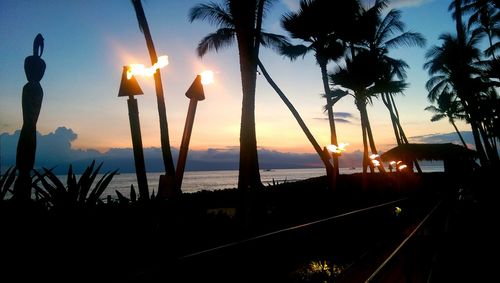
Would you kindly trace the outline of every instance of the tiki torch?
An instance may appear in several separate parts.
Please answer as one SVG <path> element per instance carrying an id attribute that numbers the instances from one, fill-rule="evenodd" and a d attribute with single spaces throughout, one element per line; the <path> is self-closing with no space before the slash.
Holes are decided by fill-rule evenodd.
<path id="1" fill-rule="evenodd" d="M 329 160 L 331 156 L 334 159 L 341 155 L 343 151 L 347 150 L 344 148 L 349 144 L 347 143 L 341 143 L 337 146 L 332 144 L 326 146 L 324 150 L 325 153 L 328 154 L 328 158 Z M 334 168 L 331 178 L 331 186 L 333 190 L 335 190 L 337 181 L 337 177 L 335 171 L 338 170 Z"/>
<path id="2" fill-rule="evenodd" d="M 137 101 L 133 96 L 144 94 L 134 76 L 130 72 L 130 67 L 124 65 L 118 97 L 128 96 L 127 103 L 128 105 L 129 119 L 132 139 L 134 158 L 136 174 L 138 183 L 138 187 L 141 199 L 145 200 L 149 199 L 149 193 L 147 180 L 145 166 L 141 134 L 140 127 L 138 107 Z"/>
<path id="3" fill-rule="evenodd" d="M 182 183 L 185 167 L 191 135 L 198 101 L 204 100 L 205 98 L 203 86 L 205 84 L 209 84 L 213 82 L 213 71 L 204 71 L 201 75 L 197 75 L 195 79 L 185 94 L 190 100 L 183 135 L 180 148 L 176 170 L 175 181 L 176 187 L 178 191 L 180 191 Z"/>

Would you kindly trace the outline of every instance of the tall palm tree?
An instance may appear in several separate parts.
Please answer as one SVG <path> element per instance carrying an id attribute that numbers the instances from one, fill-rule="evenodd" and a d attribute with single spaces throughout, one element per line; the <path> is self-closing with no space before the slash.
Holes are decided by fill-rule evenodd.
<path id="1" fill-rule="evenodd" d="M 464 106 L 466 111 L 470 116 L 470 120 L 476 146 L 479 156 L 481 164 L 490 163 L 500 163 L 500 157 L 489 141 L 486 131 L 481 124 L 481 112 L 477 111 L 480 97 L 479 92 L 474 93 L 470 86 L 465 84 L 472 78 L 465 78 L 474 74 L 465 72 L 466 68 L 462 68 L 462 73 L 455 71 L 458 75 L 462 76 L 461 80 L 457 80 L 457 84 L 461 82 L 460 91 L 462 93 L 457 93 L 461 101 L 470 105 Z M 457 39 L 456 51 L 454 60 L 461 66 L 465 66 L 471 63 L 469 60 L 467 47 L 470 43 L 469 38 L 477 38 L 478 33 L 489 35 L 484 29 L 484 22 L 482 23 L 483 27 L 473 30 L 467 29 L 463 24 L 462 20 L 464 12 L 471 8 L 475 8 L 479 16 L 484 20 L 490 21 L 492 19 L 488 19 L 484 16 L 489 13 L 489 9 L 482 9 L 485 7 L 494 7 L 498 10 L 499 6 L 498 0 L 453 0 L 450 4 L 449 8 L 456 23 Z M 498 35 L 498 26 L 496 22 L 486 23 L 487 26 L 486 30 L 491 29 L 490 31 Z M 492 46 L 487 50 L 491 56 L 500 46 L 497 44 Z M 492 65 L 498 64 L 497 59 L 493 56 Z M 498 21 L 498 13 L 494 21 Z M 474 13 L 471 20 L 474 21 Z M 466 93 L 468 97 L 462 97 Z M 477 19 L 481 22 L 481 18 Z M 477 87 L 478 84 L 473 85 Z"/>
<path id="2" fill-rule="evenodd" d="M 442 93 L 454 92 L 459 99 L 467 115 L 467 119 L 470 123 L 480 161 L 483 166 L 488 162 L 488 156 L 494 161 L 497 156 L 494 152 L 487 138 L 485 138 L 484 130 L 481 125 L 481 115 L 478 110 L 478 105 L 481 94 L 478 90 L 481 86 L 481 75 L 484 70 L 484 64 L 480 63 L 481 53 L 477 46 L 481 39 L 480 33 L 476 32 L 465 32 L 465 44 L 461 46 L 459 38 L 448 34 L 441 35 L 440 38 L 443 42 L 441 46 L 433 46 L 426 54 L 427 61 L 424 66 L 432 77 L 427 81 L 426 86 L 429 92 L 428 97 L 431 102 L 436 101 Z"/>
<path id="3" fill-rule="evenodd" d="M 404 85 L 403 80 L 406 76 L 405 68 L 409 66 L 403 61 L 388 56 L 389 49 L 405 46 L 425 46 L 425 40 L 421 34 L 413 32 L 405 31 L 405 26 L 401 19 L 401 12 L 397 10 L 391 10 L 383 19 L 381 14 L 386 2 L 378 1 L 370 8 L 362 11 L 354 26 L 364 36 L 352 39 L 351 50 L 351 58 L 346 60 L 346 67 L 340 69 L 330 77 L 333 82 L 353 90 L 356 105 L 361 115 L 362 128 L 363 140 L 369 143 L 372 153 L 378 153 L 375 144 L 366 109 L 367 103 L 371 101 L 371 97 L 381 93 L 386 99 L 387 105 L 390 109 L 395 110 L 394 100 L 392 94 L 398 92 Z M 367 144 L 364 144 L 364 173 L 368 164 Z M 396 128 L 397 116 L 391 112 L 391 117 L 395 124 L 395 133 L 403 131 Z M 393 77 L 397 77 L 400 81 L 393 81 Z M 394 91 L 394 87 L 398 87 L 398 91 Z"/>
<path id="4" fill-rule="evenodd" d="M 346 60 L 345 67 L 339 67 L 337 71 L 330 75 L 330 80 L 335 84 L 351 90 L 350 95 L 354 97 L 356 107 L 360 113 L 360 117 L 363 143 L 363 173 L 366 173 L 368 166 L 373 170 L 373 166 L 370 166 L 368 155 L 368 138 L 371 133 L 371 129 L 368 116 L 367 108 L 367 104 L 372 102 L 372 97 L 376 94 L 368 88 L 375 83 L 378 74 L 377 71 L 381 66 L 380 61 L 368 51 L 360 51 L 352 58 L 347 58 Z M 376 153 L 376 151 L 374 152 L 372 146 L 372 153 Z M 365 67 L 370 65 L 370 68 Z"/>
<path id="5" fill-rule="evenodd" d="M 165 197 L 173 194 L 177 194 L 180 192 L 175 192 L 175 170 L 172 156 L 172 152 L 170 149 L 170 140 L 168 132 L 168 127 L 167 114 L 165 106 L 165 99 L 163 95 L 163 89 L 160 70 L 157 70 L 154 76 L 156 95 L 156 100 L 158 107 L 158 114 L 160 122 L 160 133 L 161 149 L 163 160 L 163 165 L 165 169 L 165 181 L 160 176 L 160 185 L 158 188 L 158 197 Z M 156 63 L 158 59 L 148 23 L 142 5 L 141 0 L 132 0 L 132 2 L 140 29 L 143 33 L 146 40 L 146 44 L 148 48 L 149 55 L 152 65 Z M 147 198 L 150 196 L 141 196 Z"/>
<path id="6" fill-rule="evenodd" d="M 396 106 L 394 99 L 395 94 L 403 93 L 404 89 L 407 87 L 407 83 L 403 80 L 394 80 L 390 75 L 375 82 L 374 92 L 379 93 L 381 99 L 388 110 L 390 115 L 391 122 L 395 136 L 396 142 L 399 146 L 400 145 L 405 143 L 404 136 L 405 136 L 399 121 L 399 113 Z"/>
<path id="7" fill-rule="evenodd" d="M 409 47 L 417 46 L 421 47 L 425 46 L 426 40 L 420 33 L 407 31 L 405 29 L 405 25 L 401 18 L 401 12 L 397 10 L 391 10 L 383 19 L 380 17 L 381 8 L 366 12 L 368 18 L 367 23 L 371 21 L 375 23 L 367 32 L 364 39 L 357 46 L 374 54 L 382 64 L 375 84 L 371 91 L 381 96 L 382 100 L 389 111 L 395 134 L 398 145 L 402 143 L 408 143 L 399 119 L 399 114 L 394 99 L 394 95 L 403 92 L 407 85 L 404 81 L 406 78 L 406 70 L 409 66 L 403 60 L 391 58 L 388 54 L 390 49 L 404 46 Z M 372 131 L 368 131 L 371 149 L 374 153 L 376 150 L 371 132 Z M 421 169 L 417 161 L 413 161 L 418 172 L 421 173 Z"/>
<path id="8" fill-rule="evenodd" d="M 438 121 L 442 119 L 447 117 L 449 122 L 451 123 L 460 139 L 463 145 L 463 146 L 467 148 L 467 145 L 462 135 L 456 125 L 455 122 L 456 119 L 465 119 L 465 115 L 463 113 L 463 108 L 461 104 L 454 95 L 450 92 L 446 92 L 441 94 L 437 100 L 437 106 L 431 105 L 426 107 L 425 110 L 432 112 L 434 114 L 431 119 L 432 122 Z"/>
<path id="9" fill-rule="evenodd" d="M 333 94 L 329 86 L 327 67 L 329 61 L 334 61 L 340 59 L 345 52 L 345 46 L 339 39 L 339 31 L 354 22 L 355 15 L 360 8 L 359 2 L 355 0 L 334 1 L 326 0 L 301 0 L 299 10 L 295 12 L 291 12 L 284 15 L 281 20 L 282 27 L 289 32 L 292 38 L 299 39 L 308 45 L 301 44 L 297 45 L 287 45 L 282 48 L 281 54 L 293 60 L 299 57 L 304 57 L 307 53 L 312 52 L 316 58 L 316 62 L 320 68 L 323 86 L 325 94 L 332 144 L 338 145 L 336 129 L 333 108 Z M 339 170 L 338 157 L 334 155 L 334 174 L 338 176 Z M 334 17 L 330 16 L 332 12 L 336 13 Z"/>
<path id="10" fill-rule="evenodd" d="M 266 69 L 259 59 L 258 65 L 262 73 L 268 82 L 289 109 L 292 114 L 303 131 L 313 147 L 321 159 L 325 167 L 327 175 L 328 177 L 332 172 L 333 168 L 327 156 L 325 156 L 325 153 L 312 134 L 305 123 L 296 109 L 290 101 L 268 73 Z"/>
<path id="11" fill-rule="evenodd" d="M 230 0 L 223 0 L 221 4 L 213 2 L 206 4 L 199 4 L 190 9 L 189 16 L 190 23 L 196 20 L 206 21 L 218 28 L 216 32 L 209 34 L 201 40 L 197 48 L 197 52 L 200 57 L 213 50 L 217 52 L 221 49 L 230 46 L 236 40 L 239 52 L 239 58 L 243 97 L 240 136 L 240 152 L 238 188 L 242 190 L 254 189 L 262 186 L 260 178 L 255 127 L 255 98 L 256 78 L 259 46 L 274 46 L 283 44 L 285 37 L 261 32 L 261 20 L 265 10 L 265 6 L 271 4 L 271 0 L 250 0 L 246 1 Z"/>
<path id="12" fill-rule="evenodd" d="M 500 38 L 500 1 L 488 0 L 465 0 L 462 10 L 471 14 L 468 21 L 468 27 L 474 26 L 487 36 L 489 47 L 485 50 L 485 54 L 497 60 L 495 52 L 500 51 L 500 41 L 497 40 Z"/>

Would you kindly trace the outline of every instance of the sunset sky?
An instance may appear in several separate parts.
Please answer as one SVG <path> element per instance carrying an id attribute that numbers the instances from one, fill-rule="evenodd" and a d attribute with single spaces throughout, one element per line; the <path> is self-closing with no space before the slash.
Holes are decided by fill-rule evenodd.
<path id="1" fill-rule="evenodd" d="M 134 63 L 150 64 L 144 38 L 139 29 L 132 4 L 126 0 L 103 1 L 99 0 L 73 1 L 53 0 L 49 1 L 1 0 L 0 8 L 0 133 L 12 133 L 22 127 L 21 90 L 26 81 L 23 68 L 24 58 L 32 53 L 33 38 L 40 32 L 46 40 L 43 57 L 48 67 L 41 82 L 44 92 L 44 98 L 37 130 L 46 136 L 62 125 L 78 135 L 72 143 L 72 149 L 95 149 L 103 152 L 113 148 L 129 148 L 131 144 L 126 98 L 117 98 L 122 66 Z M 190 8 L 205 1 L 172 1 L 144 0 L 143 4 L 158 54 L 168 55 L 170 64 L 161 71 L 162 75 L 172 147 L 179 147 L 189 101 L 184 95 L 197 73 L 210 68 L 215 72 L 215 84 L 205 87 L 206 100 L 199 102 L 190 146 L 193 150 L 239 147 L 239 137 L 241 106 L 241 85 L 236 45 L 217 53 L 211 53 L 201 59 L 196 56 L 195 49 L 200 39 L 216 29 L 203 22 L 188 23 L 187 16 Z M 425 85 L 428 75 L 423 68 L 425 51 L 437 43 L 439 34 L 453 31 L 453 23 L 447 8 L 450 1 L 440 0 L 393 0 L 393 6 L 401 9 L 408 30 L 421 32 L 427 40 L 426 48 L 402 48 L 389 54 L 409 63 L 408 78 L 410 85 L 403 96 L 395 97 L 407 137 L 451 133 L 453 129 L 446 120 L 430 123 L 431 113 L 423 110 L 427 105 Z M 329 129 L 323 109 L 321 74 L 312 54 L 292 62 L 269 50 L 261 49 L 261 59 L 271 75 L 295 106 L 321 145 L 329 144 Z M 283 152 L 310 153 L 314 150 L 286 107 L 262 76 L 258 76 L 256 100 L 257 138 L 259 147 Z M 145 94 L 138 99 L 144 147 L 159 147 L 158 115 L 152 78 L 137 78 Z M 361 148 L 361 131 L 358 112 L 351 97 L 346 97 L 333 108 L 338 117 L 348 121 L 337 123 L 339 141 L 349 143 L 349 151 Z M 387 150 L 395 143 L 388 113 L 381 101 L 376 99 L 368 111 L 379 150 Z M 277 0 L 264 23 L 264 28 L 269 32 L 288 35 L 280 26 L 281 15 L 297 8 L 299 0 Z M 459 129 L 470 130 L 467 125 L 458 123 Z"/>

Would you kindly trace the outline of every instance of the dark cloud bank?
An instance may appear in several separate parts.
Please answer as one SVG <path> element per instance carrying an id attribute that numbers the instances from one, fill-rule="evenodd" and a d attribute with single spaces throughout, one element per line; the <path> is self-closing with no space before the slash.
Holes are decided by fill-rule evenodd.
<path id="1" fill-rule="evenodd" d="M 36 168 L 42 167 L 53 168 L 58 173 L 65 173 L 70 163 L 72 164 L 76 172 L 80 172 L 93 160 L 103 163 L 103 171 L 108 171 L 116 169 L 123 173 L 134 172 L 133 152 L 131 148 L 113 148 L 103 154 L 93 149 L 84 150 L 73 149 L 70 144 L 77 139 L 77 134 L 70 129 L 63 127 L 59 127 L 53 132 L 45 135 L 37 134 L 37 145 Z M 186 170 L 238 170 L 239 152 L 238 147 L 222 148 L 223 149 L 210 148 L 206 150 L 189 152 Z M 282 152 L 260 148 L 259 153 L 260 169 L 281 169 L 322 167 L 322 162 L 315 153 L 305 154 Z M 1 133 L 0 138 L 1 168 L 4 170 L 15 163 L 16 150 L 20 132 L 16 130 L 13 134 Z M 164 171 L 160 148 L 144 148 L 147 172 L 157 172 Z M 359 167 L 362 159 L 362 154 L 359 150 L 353 152 L 343 153 L 341 167 Z M 456 134 L 446 134 L 442 135 L 432 135 L 413 138 L 421 142 L 457 142 Z M 172 148 L 174 160 L 177 160 L 178 148 Z M 470 133 L 465 133 L 467 138 Z"/>

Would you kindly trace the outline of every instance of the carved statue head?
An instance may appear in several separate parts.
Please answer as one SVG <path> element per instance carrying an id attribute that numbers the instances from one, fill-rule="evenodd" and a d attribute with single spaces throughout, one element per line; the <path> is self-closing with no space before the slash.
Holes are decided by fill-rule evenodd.
<path id="1" fill-rule="evenodd" d="M 30 82 L 39 82 L 43 76 L 45 71 L 46 65 L 43 59 L 41 59 L 41 55 L 43 54 L 44 40 L 41 34 L 38 34 L 35 38 L 33 46 L 33 55 L 25 58 L 24 67 L 27 79 Z"/>

